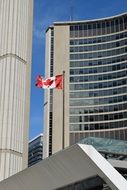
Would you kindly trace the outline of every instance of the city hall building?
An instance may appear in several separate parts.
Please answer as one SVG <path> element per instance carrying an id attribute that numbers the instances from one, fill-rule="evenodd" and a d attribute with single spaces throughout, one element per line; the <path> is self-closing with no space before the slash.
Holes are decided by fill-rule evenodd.
<path id="1" fill-rule="evenodd" d="M 44 158 L 54 153 L 63 148 L 63 137 L 64 139 L 64 148 L 75 143 L 88 136 L 109 138 L 127 140 L 127 13 L 107 18 L 81 21 L 57 22 L 48 28 L 46 32 L 46 66 L 45 77 L 53 76 L 58 74 L 62 74 L 65 70 L 65 79 L 64 84 L 65 88 L 64 121 L 64 131 L 63 128 L 63 90 L 55 90 L 45 91 L 45 97 L 44 112 L 45 116 L 44 145 Z"/>

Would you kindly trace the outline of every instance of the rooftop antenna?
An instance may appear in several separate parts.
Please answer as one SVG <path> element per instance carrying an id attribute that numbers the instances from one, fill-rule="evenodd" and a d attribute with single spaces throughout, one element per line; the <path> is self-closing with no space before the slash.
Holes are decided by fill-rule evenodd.
<path id="1" fill-rule="evenodd" d="M 73 11 L 74 9 L 73 4 L 73 0 L 70 0 L 70 21 L 73 21 Z"/>

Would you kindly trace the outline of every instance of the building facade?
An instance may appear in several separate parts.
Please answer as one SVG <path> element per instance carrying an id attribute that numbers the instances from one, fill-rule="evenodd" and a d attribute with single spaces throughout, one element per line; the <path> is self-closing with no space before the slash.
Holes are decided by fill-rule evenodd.
<path id="1" fill-rule="evenodd" d="M 27 167 L 28 157 L 28 138 L 29 116 L 30 88 L 31 68 L 31 62 L 32 40 L 32 28 L 33 6 L 33 0 L 0 0 L 0 181 L 18 172 Z"/>
<path id="2" fill-rule="evenodd" d="M 29 146 L 28 161 L 28 165 L 29 167 L 37 163 L 42 160 L 43 160 L 43 134 L 41 134 L 39 135 L 33 139 L 31 141 L 30 139 Z"/>
<path id="3" fill-rule="evenodd" d="M 45 72 L 46 76 L 50 76 L 60 74 L 65 70 L 65 110 L 64 119 L 65 123 L 64 130 L 64 147 L 68 146 L 77 142 L 81 139 L 89 136 L 111 138 L 116 139 L 127 140 L 127 13 L 125 13 L 120 15 L 107 18 L 73 22 L 61 22 L 55 23 L 46 30 L 46 70 Z M 62 149 L 63 128 L 62 124 L 63 118 L 62 106 L 63 108 L 62 91 L 55 90 L 45 91 L 45 101 L 46 103 L 44 108 L 45 118 L 45 122 L 44 153 L 44 157 L 52 154 L 61 149 Z"/>

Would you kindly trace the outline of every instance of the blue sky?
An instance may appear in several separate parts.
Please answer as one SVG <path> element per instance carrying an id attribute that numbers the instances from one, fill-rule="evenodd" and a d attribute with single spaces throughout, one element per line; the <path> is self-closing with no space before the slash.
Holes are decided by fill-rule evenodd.
<path id="1" fill-rule="evenodd" d="M 44 91 L 41 89 L 37 89 L 35 86 L 35 80 L 37 75 L 40 74 L 44 76 L 45 62 L 45 31 L 47 27 L 51 24 L 56 21 L 66 21 L 70 20 L 70 17 L 72 14 L 73 20 L 81 20 L 97 18 L 101 18 L 115 15 L 120 14 L 124 12 L 127 12 L 127 0 L 34 0 L 34 8 L 33 31 L 33 45 L 32 62 L 32 66 L 31 89 L 31 98 L 30 121 L 30 133 L 29 137 L 30 139 L 34 137 L 40 133 L 43 132 L 43 108 L 44 100 L 43 95 Z"/>

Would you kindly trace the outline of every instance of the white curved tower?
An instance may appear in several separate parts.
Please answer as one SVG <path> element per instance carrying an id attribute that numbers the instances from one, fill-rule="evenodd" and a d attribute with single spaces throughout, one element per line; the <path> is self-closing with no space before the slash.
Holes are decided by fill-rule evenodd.
<path id="1" fill-rule="evenodd" d="M 29 115 L 30 89 L 31 63 L 32 36 L 32 28 L 33 6 L 33 0 L 0 0 L 0 181 L 18 172 L 27 167 L 27 155 L 28 137 Z"/>

